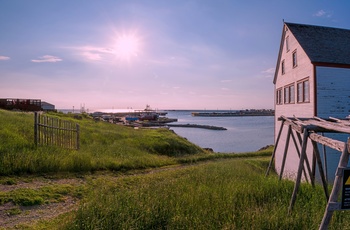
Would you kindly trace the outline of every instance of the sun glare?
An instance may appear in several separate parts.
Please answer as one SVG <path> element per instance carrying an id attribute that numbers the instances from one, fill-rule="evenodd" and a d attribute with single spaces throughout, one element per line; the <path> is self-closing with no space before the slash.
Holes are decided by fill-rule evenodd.
<path id="1" fill-rule="evenodd" d="M 134 35 L 130 35 L 124 34 L 122 35 L 117 37 L 114 52 L 116 56 L 117 57 L 121 59 L 128 60 L 129 60 L 133 57 L 134 57 L 138 56 L 140 43 L 138 38 Z"/>

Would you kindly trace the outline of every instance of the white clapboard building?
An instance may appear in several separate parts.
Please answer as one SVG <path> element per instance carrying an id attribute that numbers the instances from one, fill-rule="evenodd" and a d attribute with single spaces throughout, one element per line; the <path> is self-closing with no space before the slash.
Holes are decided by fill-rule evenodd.
<path id="1" fill-rule="evenodd" d="M 339 118 L 346 118 L 350 113 L 350 30 L 344 29 L 326 27 L 291 23 L 284 22 L 278 58 L 273 82 L 275 86 L 275 142 L 282 122 L 278 118 L 282 115 L 288 117 L 311 118 L 315 116 L 322 118 L 334 117 Z M 299 159 L 295 145 L 291 141 L 289 144 L 287 159 L 284 168 L 283 176 L 292 178 L 295 177 L 298 167 Z M 328 177 L 333 178 L 340 154 L 339 152 L 325 147 L 328 170 Z M 280 172 L 284 150 L 287 137 L 286 133 L 288 129 L 284 129 L 278 145 L 276 149 L 275 162 L 275 168 L 277 172 Z M 340 134 L 325 134 L 337 139 L 344 141 L 350 135 Z M 308 143 L 307 155 L 310 162 L 313 162 L 312 145 Z"/>

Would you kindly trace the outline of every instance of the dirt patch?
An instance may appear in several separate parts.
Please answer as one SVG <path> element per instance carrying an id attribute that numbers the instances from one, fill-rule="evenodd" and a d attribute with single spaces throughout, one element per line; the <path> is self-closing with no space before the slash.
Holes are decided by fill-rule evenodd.
<path id="1" fill-rule="evenodd" d="M 11 201 L 0 206 L 0 229 L 14 229 L 23 228 L 23 225 L 32 225 L 41 220 L 48 220 L 56 217 L 62 214 L 78 209 L 80 199 L 67 195 L 60 199 L 60 202 L 40 205 L 28 206 L 24 206 L 14 205 Z M 10 192 L 20 188 L 38 189 L 45 186 L 64 184 L 74 185 L 75 186 L 87 184 L 87 178 L 77 178 L 53 179 L 41 177 L 34 177 L 32 178 L 17 179 L 16 184 L 10 185 L 0 185 L 0 192 Z M 93 180 L 101 177 L 110 176 L 116 179 L 123 177 L 126 177 L 145 174 L 151 174 L 167 170 L 174 170 L 186 167 L 190 167 L 193 165 L 173 165 L 171 166 L 151 169 L 135 170 L 122 173 L 100 172 L 87 177 Z M 205 164 L 205 162 L 197 163 L 198 164 Z"/>
<path id="2" fill-rule="evenodd" d="M 1 206 L 0 207 L 0 226 L 6 229 L 12 228 L 16 228 L 20 225 L 27 224 L 33 224 L 40 220 L 51 219 L 56 217 L 61 214 L 75 210 L 78 206 L 79 200 L 71 197 L 66 197 L 64 202 L 47 204 L 43 205 L 39 205 L 26 207 L 13 205 L 12 203 L 7 203 Z"/>
<path id="3" fill-rule="evenodd" d="M 54 218 L 61 214 L 74 210 L 78 208 L 79 199 L 69 196 L 65 196 L 60 200 L 63 202 L 52 203 L 40 205 L 28 206 L 23 206 L 15 205 L 11 202 L 6 203 L 0 206 L 0 229 L 3 228 L 8 229 L 15 228 L 19 225 L 28 224 L 32 225 L 34 223 L 40 220 L 42 220 Z M 21 181 L 16 181 L 16 184 L 10 185 L 0 185 L 0 192 L 10 192 L 19 189 L 27 188 L 30 189 L 38 189 L 42 187 L 47 186 L 61 184 L 77 185 L 81 185 L 85 183 L 84 179 L 76 178 L 54 179 L 50 179 L 40 177 L 29 180 Z"/>

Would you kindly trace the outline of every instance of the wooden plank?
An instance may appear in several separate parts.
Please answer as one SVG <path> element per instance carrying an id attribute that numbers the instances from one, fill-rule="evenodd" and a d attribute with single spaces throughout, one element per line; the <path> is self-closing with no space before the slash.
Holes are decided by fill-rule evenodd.
<path id="1" fill-rule="evenodd" d="M 314 180 L 311 176 L 311 171 L 308 159 L 306 156 L 305 160 L 308 172 L 308 175 L 306 172 L 305 168 L 303 168 L 304 176 L 306 181 L 309 183 L 309 177 L 311 181 L 311 183 L 314 187 Z M 294 135 L 292 131 L 291 133 L 292 139 L 294 143 L 295 147 L 297 151 L 298 158 L 300 159 L 300 154 L 301 156 L 299 148 L 301 148 L 301 146 L 299 147 L 296 140 Z M 300 146 L 302 143 L 301 139 L 299 142 Z M 300 136 L 300 135 L 298 132 L 297 134 Z"/>
<path id="2" fill-rule="evenodd" d="M 76 139 L 77 137 L 76 142 L 76 149 L 79 150 L 80 148 L 80 128 L 79 124 L 76 124 L 76 130 L 77 128 L 76 133 Z"/>
<path id="3" fill-rule="evenodd" d="M 341 203 L 339 202 L 329 202 L 328 206 L 328 210 L 333 211 L 340 210 L 341 208 Z"/>
<path id="4" fill-rule="evenodd" d="M 293 129 L 294 130 L 295 130 L 300 133 L 302 133 L 304 129 L 303 124 L 299 122 L 300 123 L 297 123 L 290 118 L 284 117 L 286 116 L 281 116 L 285 122 L 286 125 L 290 125 Z"/>
<path id="5" fill-rule="evenodd" d="M 344 148 L 344 142 L 337 140 L 332 139 L 315 133 L 310 133 L 309 138 L 314 141 L 323 145 L 327 146 L 340 152 L 343 152 Z"/>
<path id="6" fill-rule="evenodd" d="M 284 125 L 284 120 L 282 120 L 279 132 L 277 138 L 274 148 L 274 150 L 270 160 L 269 165 L 265 174 L 265 177 L 269 175 L 269 171 L 271 170 L 274 159 L 276 154 L 276 150 L 279 143 L 280 138 Z"/>
<path id="7" fill-rule="evenodd" d="M 290 138 L 291 132 L 292 132 L 291 125 L 288 125 L 288 129 L 287 136 L 285 144 L 285 147 L 283 157 L 281 168 L 281 170 L 279 176 L 279 180 L 283 179 L 282 178 L 285 165 L 285 163 L 288 151 Z"/>
<path id="8" fill-rule="evenodd" d="M 38 144 L 38 114 L 36 111 L 34 114 L 34 143 L 36 147 Z"/>
<path id="9" fill-rule="evenodd" d="M 315 141 L 312 141 L 313 146 L 314 150 L 314 152 L 317 162 L 320 175 L 322 182 L 323 187 L 326 198 L 326 200 L 327 202 L 329 198 L 328 185 L 325 176 L 323 167 L 320 155 L 317 144 Z"/>
<path id="10" fill-rule="evenodd" d="M 346 119 L 342 119 L 331 117 L 329 117 L 329 119 L 337 122 L 344 125 L 349 126 L 350 126 L 350 120 Z"/>
<path id="11" fill-rule="evenodd" d="M 302 149 L 300 158 L 299 163 L 298 169 L 297 176 L 293 192 L 289 207 L 288 211 L 290 214 L 292 210 L 296 199 L 298 190 L 300 185 L 301 180 L 302 170 L 304 166 L 304 161 L 306 157 L 306 151 L 308 139 L 309 134 L 307 128 L 304 128 L 304 133 L 302 143 Z"/>
<path id="12" fill-rule="evenodd" d="M 325 171 L 325 175 L 327 183 L 328 183 L 328 165 L 326 149 L 326 145 L 322 144 L 322 149 L 324 161 Z M 321 136 L 324 137 L 323 133 L 321 133 Z"/>
<path id="13" fill-rule="evenodd" d="M 350 127 L 345 126 L 340 124 L 337 124 L 333 122 L 323 121 L 309 120 L 310 124 L 323 128 L 329 131 L 333 131 L 337 132 L 350 134 Z"/>
<path id="14" fill-rule="evenodd" d="M 347 142 L 348 143 L 344 143 L 343 151 L 342 153 L 339 161 L 335 179 L 333 185 L 332 191 L 322 220 L 321 224 L 319 228 L 320 230 L 324 230 L 328 229 L 328 226 L 332 217 L 334 211 L 335 211 L 333 203 L 337 203 L 340 189 L 342 186 L 342 173 L 340 173 L 341 170 L 347 166 L 349 158 L 349 150 L 348 152 L 349 144 L 349 138 Z"/>

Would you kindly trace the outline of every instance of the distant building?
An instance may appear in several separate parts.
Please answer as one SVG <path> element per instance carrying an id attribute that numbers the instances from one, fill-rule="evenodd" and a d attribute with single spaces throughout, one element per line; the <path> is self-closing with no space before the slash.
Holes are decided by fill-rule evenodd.
<path id="1" fill-rule="evenodd" d="M 19 99 L 7 98 L 4 98 L 0 99 L 0 108 L 2 109 L 13 110 L 32 111 L 40 111 L 41 109 L 41 100 L 39 99 Z"/>
<path id="2" fill-rule="evenodd" d="M 273 82 L 275 86 L 275 142 L 282 122 L 277 119 L 282 115 L 289 117 L 304 117 L 311 118 L 315 116 L 326 118 L 331 117 L 346 118 L 350 113 L 350 30 L 318 26 L 289 23 L 284 23 L 283 28 L 278 58 Z M 293 178 L 298 170 L 299 157 L 294 144 L 290 140 L 288 148 L 288 153 L 284 173 L 285 176 Z M 276 150 L 275 163 L 275 168 L 278 173 L 280 172 L 285 145 L 287 137 L 287 128 L 284 128 L 280 141 Z M 329 173 L 330 176 L 334 177 L 335 169 L 339 159 L 340 153 L 327 147 L 326 149 Z M 309 142 L 307 150 L 307 155 L 310 163 L 314 160 L 312 144 Z M 348 135 L 340 134 L 327 134 L 330 138 L 345 141 Z"/>
<path id="3" fill-rule="evenodd" d="M 44 101 L 42 101 L 41 104 L 41 109 L 44 111 L 54 111 L 55 109 L 55 105 L 49 103 Z"/>
<path id="4" fill-rule="evenodd" d="M 49 103 L 44 101 L 42 101 L 39 99 L 22 99 L 4 98 L 0 98 L 0 109 L 14 110 L 31 111 L 54 111 L 55 109 L 55 105 Z"/>

